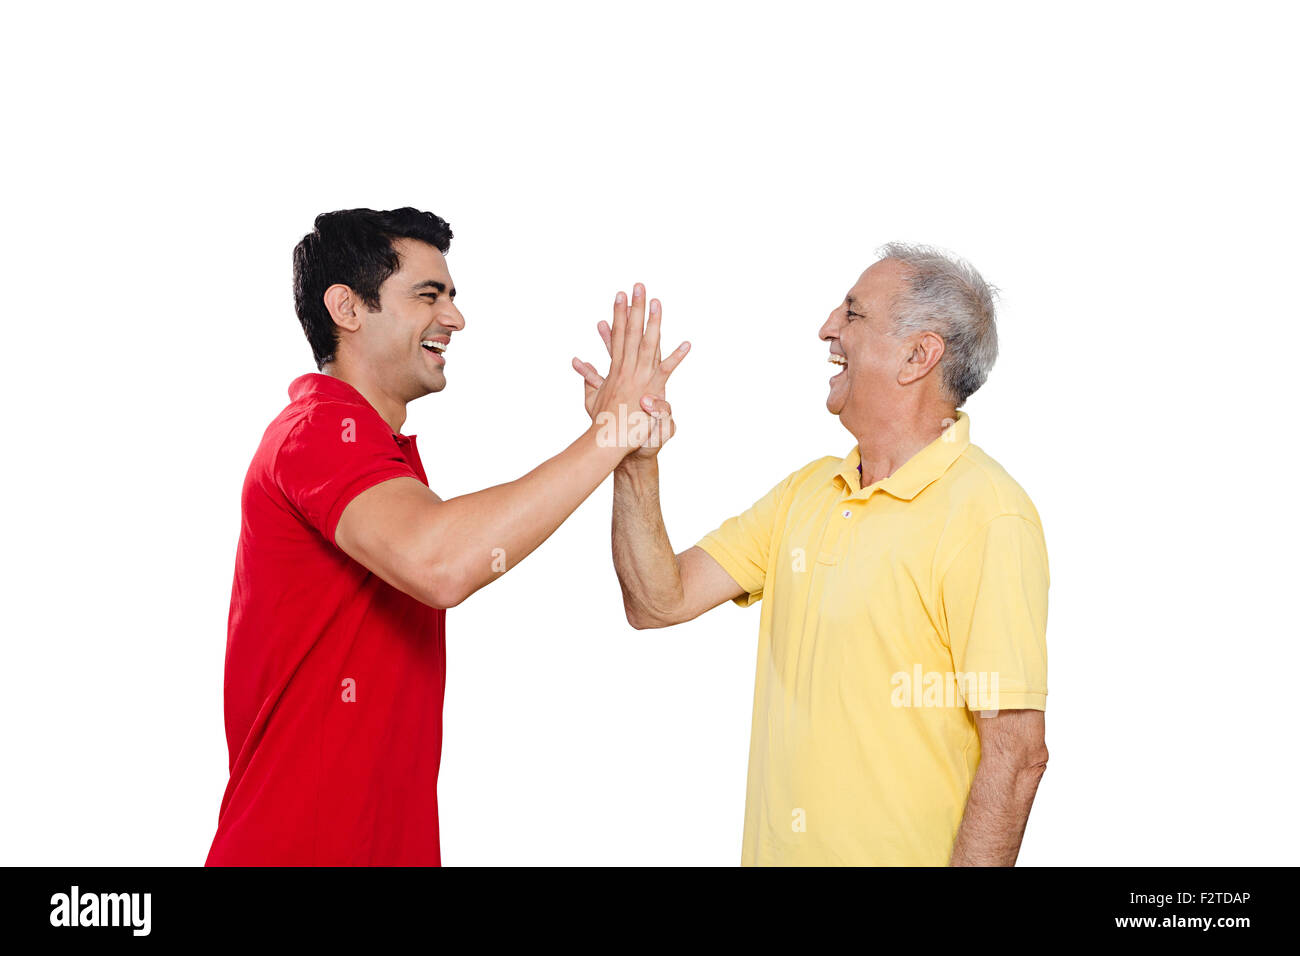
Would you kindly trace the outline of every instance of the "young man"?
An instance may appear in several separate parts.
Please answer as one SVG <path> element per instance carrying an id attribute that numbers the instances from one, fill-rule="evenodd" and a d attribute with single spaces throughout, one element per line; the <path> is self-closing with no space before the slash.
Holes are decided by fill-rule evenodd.
<path id="1" fill-rule="evenodd" d="M 294 252 L 294 304 L 321 373 L 301 375 L 289 385 L 290 403 L 268 427 L 247 473 L 229 619 L 225 680 L 225 717 L 231 772 L 208 865 L 436 865 L 440 864 L 436 786 L 440 759 L 445 661 L 445 612 L 514 566 L 540 545 L 650 432 L 667 378 L 687 353 L 686 343 L 660 362 L 658 309 L 645 321 L 645 289 L 636 285 L 630 304 L 620 291 L 614 307 L 611 374 L 588 401 L 594 425 L 558 454 L 515 481 L 444 501 L 430 490 L 414 437 L 401 434 L 408 402 L 445 388 L 448 346 L 465 324 L 445 258 L 453 234 L 445 221 L 430 213 L 407 208 L 384 212 L 359 209 L 322 214 Z"/>
<path id="2" fill-rule="evenodd" d="M 656 444 L 625 458 L 614 474 L 613 555 L 630 624 L 654 629 L 687 621 L 731 599 L 742 606 L 762 601 L 742 862 L 746 864 L 1009 865 L 1014 862 L 1047 754 L 1044 737 L 1048 563 L 1039 517 L 1029 497 L 996 462 L 969 441 L 969 416 L 956 410 L 985 380 L 998 352 L 992 294 L 973 267 L 927 248 L 894 244 L 863 274 L 819 330 L 839 371 L 831 380 L 827 406 L 857 441 L 847 457 L 819 459 L 793 472 L 746 512 L 728 520 L 696 546 L 674 555 L 660 514 Z M 592 400 L 604 383 L 594 369 L 575 360 Z M 657 423 L 665 441 L 672 433 L 671 418 Z"/>

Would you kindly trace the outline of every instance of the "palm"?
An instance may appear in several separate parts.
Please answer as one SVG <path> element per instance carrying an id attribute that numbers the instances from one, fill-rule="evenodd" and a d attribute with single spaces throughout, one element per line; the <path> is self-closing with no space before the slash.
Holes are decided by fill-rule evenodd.
<path id="1" fill-rule="evenodd" d="M 666 382 L 689 349 L 689 343 L 684 342 L 665 360 L 660 356 L 659 329 L 660 318 L 657 300 L 652 300 L 650 320 L 645 331 L 653 346 L 652 373 L 643 394 L 655 400 L 654 419 L 648 439 L 628 457 L 652 458 L 676 430 L 671 417 L 671 410 L 666 401 Z M 584 405 L 589 416 L 594 420 L 599 395 L 605 380 L 592 365 L 575 358 L 572 366 L 584 377 Z M 612 328 L 602 321 L 597 327 L 608 355 L 613 356 Z M 643 289 L 637 286 L 639 302 L 631 307 L 632 319 L 639 324 L 640 312 L 644 307 Z M 628 305 L 615 305 L 615 322 L 628 320 Z"/>

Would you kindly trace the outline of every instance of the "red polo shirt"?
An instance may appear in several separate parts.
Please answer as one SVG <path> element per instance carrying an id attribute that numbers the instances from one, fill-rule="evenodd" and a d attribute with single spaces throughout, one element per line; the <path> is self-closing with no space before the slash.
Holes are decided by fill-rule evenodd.
<path id="1" fill-rule="evenodd" d="M 440 865 L 436 787 L 440 760 L 445 669 L 445 610 L 429 608 L 385 583 L 336 547 L 334 533 L 343 508 L 361 491 L 394 477 L 414 477 L 427 484 L 414 436 L 397 435 L 354 387 L 326 374 L 306 374 L 291 382 L 290 403 L 269 426 L 247 472 L 242 494 L 242 517 L 229 616 L 225 668 L 225 723 L 231 771 L 207 865 Z"/>

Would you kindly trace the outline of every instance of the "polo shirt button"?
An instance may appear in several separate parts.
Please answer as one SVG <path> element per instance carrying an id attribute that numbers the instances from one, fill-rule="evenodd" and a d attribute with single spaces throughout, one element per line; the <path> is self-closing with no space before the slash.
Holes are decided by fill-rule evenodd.
<path id="1" fill-rule="evenodd" d="M 846 509 L 842 513 L 842 517 L 847 519 L 851 517 L 851 510 Z"/>

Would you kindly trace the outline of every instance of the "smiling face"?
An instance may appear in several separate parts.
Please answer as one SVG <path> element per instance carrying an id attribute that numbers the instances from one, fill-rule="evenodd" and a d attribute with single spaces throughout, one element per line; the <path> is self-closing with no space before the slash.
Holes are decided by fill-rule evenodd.
<path id="1" fill-rule="evenodd" d="M 892 391 L 899 387 L 900 374 L 913 347 L 910 341 L 891 335 L 891 304 L 893 297 L 905 288 L 905 269 L 898 261 L 885 259 L 874 264 L 864 272 L 839 306 L 831 312 L 818 335 L 830 344 L 830 361 L 840 369 L 831 379 L 827 407 L 832 414 L 859 421 L 869 419 L 868 410 L 886 403 Z"/>
<path id="2" fill-rule="evenodd" d="M 358 302 L 358 322 L 355 328 L 343 333 L 351 355 L 387 393 L 405 402 L 445 388 L 445 354 L 453 332 L 464 329 L 464 319 L 454 303 L 456 292 L 443 254 L 427 243 L 403 239 L 392 243 L 402 264 L 380 287 L 380 309 L 372 312 Z"/>

